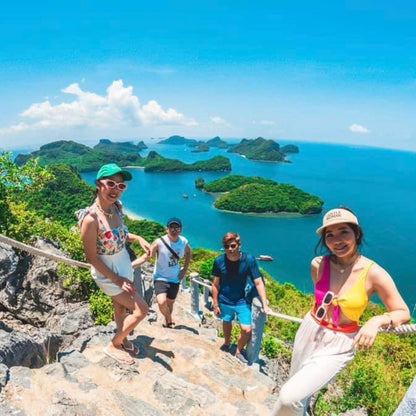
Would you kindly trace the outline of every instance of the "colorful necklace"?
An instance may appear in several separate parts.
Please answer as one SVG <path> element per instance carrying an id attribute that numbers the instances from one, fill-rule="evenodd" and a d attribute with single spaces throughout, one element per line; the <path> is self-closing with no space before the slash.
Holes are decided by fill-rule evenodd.
<path id="1" fill-rule="evenodd" d="M 112 218 L 114 214 L 114 209 L 111 205 L 110 212 L 106 212 L 98 203 L 97 201 L 95 204 L 99 211 L 103 214 L 110 219 Z"/>

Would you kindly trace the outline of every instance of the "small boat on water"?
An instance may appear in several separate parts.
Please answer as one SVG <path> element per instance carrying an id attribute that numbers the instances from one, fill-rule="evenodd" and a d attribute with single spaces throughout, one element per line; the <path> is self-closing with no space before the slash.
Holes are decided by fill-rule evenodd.
<path id="1" fill-rule="evenodd" d="M 269 255 L 260 255 L 257 259 L 257 260 L 264 261 L 273 261 L 273 257 Z"/>
<path id="2" fill-rule="evenodd" d="M 184 199 L 188 199 L 189 197 L 187 194 L 183 194 L 183 197 Z"/>

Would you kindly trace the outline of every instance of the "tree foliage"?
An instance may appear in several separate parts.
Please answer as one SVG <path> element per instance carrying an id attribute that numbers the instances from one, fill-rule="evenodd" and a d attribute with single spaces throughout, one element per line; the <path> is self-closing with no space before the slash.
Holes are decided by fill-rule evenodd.
<path id="1" fill-rule="evenodd" d="M 230 175 L 203 185 L 203 189 L 208 192 L 227 192 L 216 200 L 214 206 L 219 209 L 227 210 L 236 212 L 257 213 L 270 213 L 289 212 L 305 214 L 312 214 L 321 212 L 323 201 L 318 197 L 311 195 L 292 185 L 286 184 L 280 184 L 272 180 L 260 177 L 247 177 L 240 175 Z"/>

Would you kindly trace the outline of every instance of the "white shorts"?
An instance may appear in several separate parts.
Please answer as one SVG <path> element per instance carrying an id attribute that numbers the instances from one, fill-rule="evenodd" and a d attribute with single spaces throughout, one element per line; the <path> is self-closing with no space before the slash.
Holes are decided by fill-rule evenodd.
<path id="1" fill-rule="evenodd" d="M 126 248 L 123 248 L 120 252 L 110 255 L 99 255 L 99 257 L 103 263 L 115 273 L 121 277 L 126 278 L 133 282 L 134 276 L 130 258 Z M 107 295 L 112 297 L 120 294 L 124 291 L 112 281 L 101 274 L 93 267 L 91 267 L 91 273 L 94 280 L 100 289 Z"/>

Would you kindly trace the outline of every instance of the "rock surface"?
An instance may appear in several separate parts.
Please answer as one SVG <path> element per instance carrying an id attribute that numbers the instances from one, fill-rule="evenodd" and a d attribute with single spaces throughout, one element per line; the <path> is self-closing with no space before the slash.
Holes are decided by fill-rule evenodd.
<path id="1" fill-rule="evenodd" d="M 246 367 L 231 355 L 220 351 L 221 340 L 216 337 L 216 328 L 204 328 L 189 313 L 189 294 L 184 292 L 179 295 L 174 314 L 177 325 L 174 329 L 163 328 L 161 316 L 156 322 L 146 320 L 139 325 L 131 339 L 141 349 L 136 361 L 132 366 L 120 364 L 103 353 L 103 348 L 112 337 L 114 326 L 92 328 L 86 331 L 84 338 L 73 343 L 72 350 L 58 354 L 58 361 L 40 368 L 12 367 L 8 373 L 8 381 L 0 394 L 0 410 L 8 408 L 8 414 L 35 416 L 43 414 L 47 416 L 64 415 L 100 416 L 145 415 L 187 415 L 192 416 L 215 415 L 267 415 L 274 400 L 271 394 L 275 383 L 259 371 L 258 366 Z"/>

